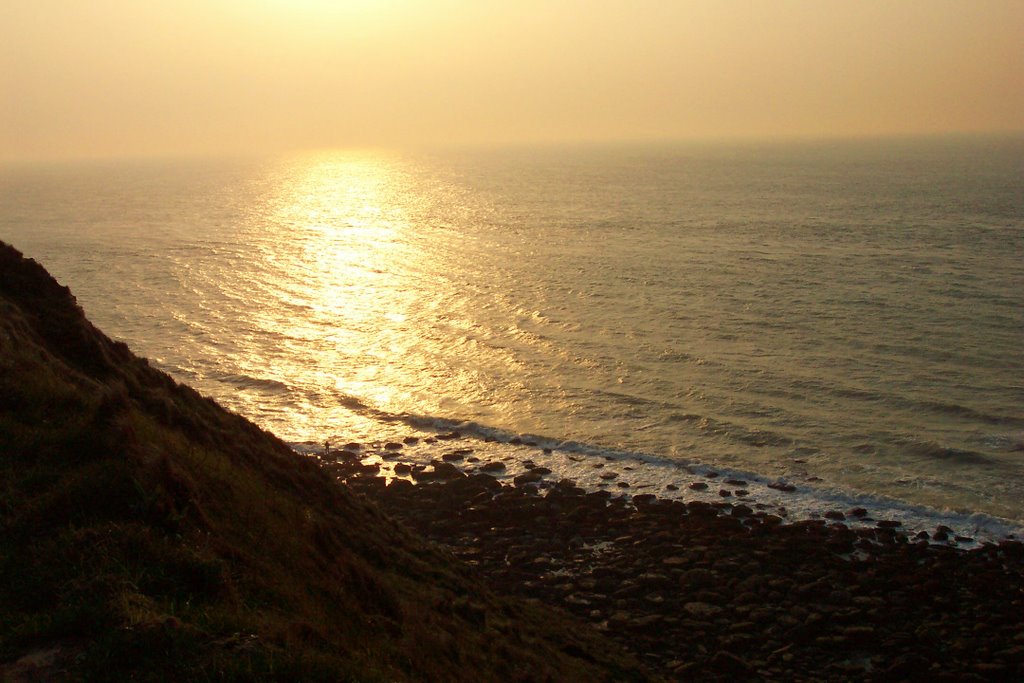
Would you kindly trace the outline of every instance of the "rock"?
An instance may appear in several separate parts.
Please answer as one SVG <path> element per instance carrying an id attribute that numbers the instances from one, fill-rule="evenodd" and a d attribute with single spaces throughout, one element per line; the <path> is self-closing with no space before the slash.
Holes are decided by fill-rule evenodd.
<path id="1" fill-rule="evenodd" d="M 384 445 L 385 450 L 401 450 L 404 446 L 400 443 L 393 442 L 389 442 Z"/>
<path id="2" fill-rule="evenodd" d="M 448 463 L 440 462 L 434 463 L 434 474 L 437 478 L 446 479 L 462 478 L 467 476 L 456 467 Z"/>
<path id="3" fill-rule="evenodd" d="M 397 463 L 394 467 L 394 472 L 397 474 L 407 474 L 412 471 L 412 466 L 406 463 Z"/>
<path id="4" fill-rule="evenodd" d="M 407 445 L 413 445 L 419 442 L 419 438 L 417 437 L 411 436 L 407 436 L 403 439 L 403 443 Z"/>
<path id="5" fill-rule="evenodd" d="M 865 517 L 867 514 L 867 510 L 861 507 L 857 507 L 849 510 L 849 515 L 854 517 L 861 518 Z"/>
<path id="6" fill-rule="evenodd" d="M 458 452 L 450 452 L 442 455 L 442 460 L 449 462 L 461 461 L 464 459 L 462 454 Z"/>
<path id="7" fill-rule="evenodd" d="M 600 478 L 604 480 L 611 480 L 617 478 L 619 475 L 615 472 L 607 472 L 600 475 Z"/>
<path id="8" fill-rule="evenodd" d="M 730 497 L 732 496 L 732 492 L 726 489 L 720 489 L 718 493 L 719 496 L 724 497 Z"/>
<path id="9" fill-rule="evenodd" d="M 725 479 L 724 482 L 726 484 L 738 487 L 743 487 L 747 486 L 747 482 L 743 480 L 737 479 Z"/>
<path id="10" fill-rule="evenodd" d="M 690 490 L 705 490 L 708 488 L 708 484 L 701 482 L 694 482 L 689 485 Z"/>
<path id="11" fill-rule="evenodd" d="M 692 616 L 699 618 L 704 618 L 716 616 L 723 611 L 721 607 L 703 602 L 688 602 L 683 605 L 683 609 Z"/>
<path id="12" fill-rule="evenodd" d="M 846 519 L 846 516 L 841 512 L 833 510 L 825 512 L 824 517 L 827 519 L 842 521 Z"/>
<path id="13" fill-rule="evenodd" d="M 552 470 L 546 467 L 540 466 L 535 466 L 529 469 L 533 472 L 542 475 L 551 474 Z"/>
<path id="14" fill-rule="evenodd" d="M 650 629 L 663 621 L 663 616 L 656 614 L 650 614 L 630 620 L 627 625 L 632 629 L 642 631 Z"/>
<path id="15" fill-rule="evenodd" d="M 780 481 L 778 482 L 774 482 L 767 484 L 767 487 L 772 489 L 777 490 L 784 492 L 792 492 L 796 490 L 796 488 L 794 485 L 784 482 Z"/>
<path id="16" fill-rule="evenodd" d="M 674 484 L 666 484 L 665 489 L 670 491 L 674 491 L 678 490 L 678 486 Z"/>
<path id="17" fill-rule="evenodd" d="M 522 486 L 533 483 L 539 482 L 544 476 L 533 471 L 529 471 L 514 477 L 513 481 L 516 486 Z"/>
<path id="18" fill-rule="evenodd" d="M 506 468 L 505 463 L 494 461 L 485 464 L 479 467 L 479 471 L 485 472 L 504 471 Z"/>

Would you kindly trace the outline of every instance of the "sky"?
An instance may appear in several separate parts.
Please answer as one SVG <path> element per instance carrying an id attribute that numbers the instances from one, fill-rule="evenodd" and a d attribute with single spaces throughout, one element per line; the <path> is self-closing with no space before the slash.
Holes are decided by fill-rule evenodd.
<path id="1" fill-rule="evenodd" d="M 0 6 L 0 160 L 263 153 L 299 149 L 734 139 L 772 139 L 1024 131 L 1024 0 L 174 0 L 5 0 Z"/>

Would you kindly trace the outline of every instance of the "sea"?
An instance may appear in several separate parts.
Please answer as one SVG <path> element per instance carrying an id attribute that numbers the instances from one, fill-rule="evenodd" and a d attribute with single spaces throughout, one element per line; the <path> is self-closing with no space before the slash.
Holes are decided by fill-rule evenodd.
<path id="1" fill-rule="evenodd" d="M 719 482 L 795 519 L 858 506 L 924 530 L 943 524 L 974 540 L 1024 535 L 1024 136 L 901 139 L 581 146 L 397 152 L 329 150 L 259 158 L 10 163 L 0 167 L 0 238 L 37 260 L 73 292 L 93 323 L 167 372 L 309 453 L 349 442 L 379 444 L 413 433 L 422 438 L 458 430 L 479 455 L 513 461 L 529 458 L 589 488 L 713 500 L 723 496 Z M 436 456 L 409 446 L 408 458 Z M 689 488 L 695 480 L 713 483 L 704 492 Z M 598 477 L 616 467 L 618 481 Z"/>

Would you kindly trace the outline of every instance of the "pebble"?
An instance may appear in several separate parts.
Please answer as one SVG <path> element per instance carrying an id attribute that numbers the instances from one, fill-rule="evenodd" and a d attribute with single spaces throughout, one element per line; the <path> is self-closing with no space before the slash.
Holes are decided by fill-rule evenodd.
<path id="1" fill-rule="evenodd" d="M 417 485 L 398 479 L 386 488 L 371 484 L 383 480 L 342 464 L 349 485 L 379 501 L 386 512 L 448 547 L 492 583 L 495 590 L 565 609 L 642 656 L 656 673 L 680 680 L 978 680 L 978 676 L 1007 679 L 1024 665 L 1024 629 L 1019 628 L 1023 602 L 1018 589 L 1024 582 L 1024 548 L 1012 541 L 968 551 L 955 546 L 908 543 L 901 526 L 883 523 L 871 528 L 848 529 L 840 511 L 829 510 L 821 519 L 788 524 L 780 507 L 769 514 L 763 504 L 662 500 L 651 494 L 613 496 L 608 491 L 586 492 L 570 480 L 548 481 L 534 471 L 519 474 L 516 484 L 532 479 L 525 488 L 514 487 L 482 474 Z M 439 481 L 438 470 L 459 470 L 448 462 L 435 462 L 433 469 L 418 468 L 418 481 Z M 478 622 L 489 629 L 496 618 L 484 605 Z M 844 515 L 864 519 L 868 512 L 855 508 Z M 399 461 L 394 472 L 412 469 Z M 941 652 L 941 670 L 931 666 Z"/>

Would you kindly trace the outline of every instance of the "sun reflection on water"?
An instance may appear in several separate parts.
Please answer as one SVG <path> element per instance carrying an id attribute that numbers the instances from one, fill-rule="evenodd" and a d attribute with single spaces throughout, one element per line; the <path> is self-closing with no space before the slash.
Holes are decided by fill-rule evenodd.
<path id="1" fill-rule="evenodd" d="M 328 152 L 290 158 L 275 174 L 267 223 L 270 229 L 262 241 L 265 260 L 277 264 L 270 301 L 277 305 L 260 321 L 264 328 L 286 340 L 273 362 L 274 371 L 292 386 L 299 384 L 314 395 L 333 385 L 343 405 L 353 398 L 383 410 L 401 409 L 407 384 L 387 378 L 401 366 L 394 361 L 408 350 L 410 310 L 415 298 L 407 280 L 417 272 L 422 256 L 405 233 L 413 229 L 406 209 L 418 202 L 414 180 L 403 172 L 400 160 L 386 155 Z"/>

